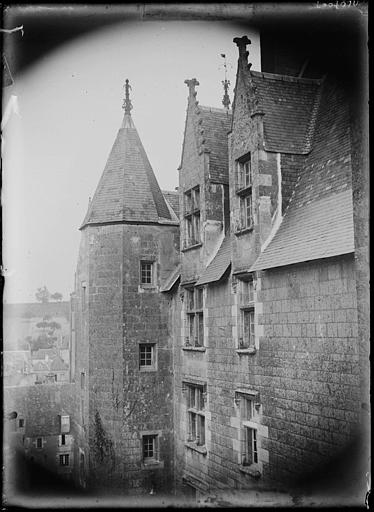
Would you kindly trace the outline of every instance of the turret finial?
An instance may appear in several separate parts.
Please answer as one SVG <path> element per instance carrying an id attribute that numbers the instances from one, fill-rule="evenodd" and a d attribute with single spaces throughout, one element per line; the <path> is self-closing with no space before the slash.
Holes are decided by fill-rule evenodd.
<path id="1" fill-rule="evenodd" d="M 125 98 L 124 98 L 122 107 L 125 111 L 125 115 L 126 114 L 130 115 L 130 112 L 133 107 L 131 101 L 129 97 L 129 90 L 131 90 L 132 89 L 130 85 L 129 84 L 129 80 L 127 79 L 126 78 L 124 88 L 125 86 Z"/>
<path id="2" fill-rule="evenodd" d="M 225 80 L 221 82 L 224 88 L 224 94 L 223 98 L 222 103 L 227 110 L 229 110 L 231 101 L 230 100 L 228 93 L 230 82 L 227 78 L 227 70 L 226 55 L 224 54 L 220 54 L 220 55 L 223 59 L 224 58 Z"/>

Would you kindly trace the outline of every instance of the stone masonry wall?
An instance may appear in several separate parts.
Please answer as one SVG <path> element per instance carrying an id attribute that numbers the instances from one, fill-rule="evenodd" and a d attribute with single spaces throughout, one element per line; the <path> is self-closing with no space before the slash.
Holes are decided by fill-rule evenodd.
<path id="1" fill-rule="evenodd" d="M 348 256 L 272 270 L 263 273 L 258 286 L 257 298 L 261 312 L 258 322 L 263 325 L 264 336 L 260 338 L 260 349 L 253 366 L 254 378 L 261 383 L 261 398 L 263 405 L 264 422 L 270 431 L 267 447 L 269 453 L 269 464 L 264 473 L 264 477 L 277 481 L 291 482 L 309 471 L 321 472 L 324 464 L 346 447 L 356 432 L 359 415 L 359 361 L 357 339 L 356 291 L 352 257 Z"/>
<path id="2" fill-rule="evenodd" d="M 89 484 L 96 487 L 118 485 L 122 480 L 122 441 L 121 437 L 122 413 L 118 403 L 123 400 L 122 365 L 122 341 L 123 337 L 122 316 L 122 247 L 123 227 L 118 226 L 89 226 L 88 231 L 88 279 L 85 303 L 86 302 L 88 325 L 84 338 L 88 339 L 88 360 L 81 362 L 84 366 L 76 370 L 86 372 L 84 389 L 79 390 L 84 401 L 82 404 L 85 429 L 87 429 L 86 417 L 88 412 L 89 470 Z M 76 386 L 81 386 L 79 380 Z"/>
<path id="3" fill-rule="evenodd" d="M 255 322 L 257 351 L 252 354 L 241 354 L 237 349 L 238 310 L 235 304 L 239 284 L 229 280 L 210 285 L 205 293 L 206 352 L 190 352 L 183 350 L 179 340 L 175 348 L 175 396 L 177 405 L 175 413 L 176 443 L 176 478 L 179 483 L 186 474 L 204 490 L 209 491 L 219 488 L 248 489 L 271 485 L 290 485 L 315 471 L 319 473 L 354 440 L 359 420 L 359 351 L 357 341 L 356 291 L 352 256 L 342 257 L 263 272 L 257 281 Z M 241 416 L 235 398 L 235 390 L 245 388 L 258 393 L 259 407 L 253 420 L 257 429 L 258 450 L 260 477 L 245 472 L 241 466 Z M 206 454 L 195 452 L 186 446 L 187 422 L 186 398 L 182 391 L 182 381 L 190 379 L 207 383 L 206 428 Z"/>
<path id="4" fill-rule="evenodd" d="M 170 491 L 172 487 L 173 463 L 173 401 L 172 372 L 173 364 L 172 341 L 168 324 L 170 303 L 169 295 L 159 292 L 161 284 L 175 267 L 179 256 L 179 233 L 178 226 L 142 226 L 124 226 L 125 234 L 123 241 L 123 356 L 120 362 L 122 366 L 124 392 L 124 401 L 120 406 L 123 412 L 123 425 L 121 430 L 123 471 L 125 476 L 124 486 L 134 493 Z M 143 464 L 142 451 L 142 433 L 158 433 L 159 451 L 159 463 L 148 467 Z M 139 343 L 154 343 L 155 367 L 150 369 L 139 368 Z M 156 278 L 152 287 L 142 287 L 140 283 L 140 259 L 153 261 Z"/>

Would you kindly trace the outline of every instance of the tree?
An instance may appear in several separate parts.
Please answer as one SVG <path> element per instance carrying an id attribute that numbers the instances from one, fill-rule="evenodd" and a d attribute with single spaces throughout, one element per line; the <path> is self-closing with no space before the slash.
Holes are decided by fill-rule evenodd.
<path id="1" fill-rule="evenodd" d="M 51 295 L 51 299 L 56 301 L 61 302 L 63 298 L 63 295 L 61 293 L 57 292 L 55 292 L 55 293 Z"/>
<path id="2" fill-rule="evenodd" d="M 44 287 L 38 288 L 37 292 L 35 294 L 36 300 L 44 304 L 49 302 L 51 295 L 46 286 L 44 284 Z"/>

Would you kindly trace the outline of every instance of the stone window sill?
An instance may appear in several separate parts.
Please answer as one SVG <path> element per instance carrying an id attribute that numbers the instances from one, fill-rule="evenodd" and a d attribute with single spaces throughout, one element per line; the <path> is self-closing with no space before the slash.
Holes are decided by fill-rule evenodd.
<path id="1" fill-rule="evenodd" d="M 261 473 L 259 470 L 257 465 L 253 464 L 250 466 L 246 466 L 240 465 L 239 469 L 240 469 L 241 472 L 250 476 L 255 479 L 259 479 L 261 477 Z"/>
<path id="2" fill-rule="evenodd" d="M 207 450 L 205 446 L 202 445 L 202 446 L 195 444 L 197 443 L 192 442 L 189 442 L 185 443 L 185 445 L 186 447 L 201 454 L 205 455 L 207 454 Z"/>
<path id="3" fill-rule="evenodd" d="M 201 242 L 193 245 L 191 245 L 182 249 L 181 252 L 186 252 L 190 250 L 192 250 L 198 248 L 202 246 L 202 243 Z"/>
<path id="4" fill-rule="evenodd" d="M 194 346 L 184 346 L 183 345 L 182 350 L 187 351 L 206 352 L 206 347 Z"/>
<path id="5" fill-rule="evenodd" d="M 236 352 L 239 355 L 252 355 L 256 354 L 256 348 L 254 347 L 249 347 L 251 348 L 241 349 L 237 349 Z"/>
<path id="6" fill-rule="evenodd" d="M 240 229 L 234 232 L 235 236 L 240 236 L 253 231 L 254 228 L 253 224 L 252 226 L 242 229 Z"/>
<path id="7" fill-rule="evenodd" d="M 163 469 L 164 467 L 164 462 L 162 461 L 158 461 L 154 460 L 156 461 L 142 462 L 141 464 L 141 468 L 145 470 Z"/>
<path id="8" fill-rule="evenodd" d="M 153 366 L 148 366 L 150 367 L 145 366 L 141 366 L 139 369 L 140 372 L 146 372 L 144 373 L 151 372 L 155 372 L 158 370 Z"/>
<path id="9" fill-rule="evenodd" d="M 140 284 L 138 290 L 140 293 L 145 291 L 150 292 L 157 292 L 158 290 L 158 286 L 152 284 L 148 284 L 142 283 L 144 284 Z"/>

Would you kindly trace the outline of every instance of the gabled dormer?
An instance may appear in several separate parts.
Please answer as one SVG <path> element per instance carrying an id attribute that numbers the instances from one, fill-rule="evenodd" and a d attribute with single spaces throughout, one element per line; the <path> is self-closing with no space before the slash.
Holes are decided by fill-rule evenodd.
<path id="1" fill-rule="evenodd" d="M 316 116 L 319 106 L 321 80 L 309 79 L 251 71 L 246 48 L 251 41 L 246 36 L 234 39 L 239 51 L 233 111 L 232 131 L 229 138 L 231 226 L 233 234 L 233 272 L 240 272 L 248 269 L 275 233 L 281 222 L 303 165 L 306 155 L 310 152 Z"/>
<path id="2" fill-rule="evenodd" d="M 181 234 L 182 264 L 182 282 L 195 282 L 216 253 L 229 227 L 228 156 L 227 136 L 231 123 L 231 111 L 227 108 L 223 109 L 200 106 L 196 98 L 197 94 L 196 89 L 199 82 L 195 78 L 185 81 L 189 89 L 185 128 L 179 179 Z"/>

